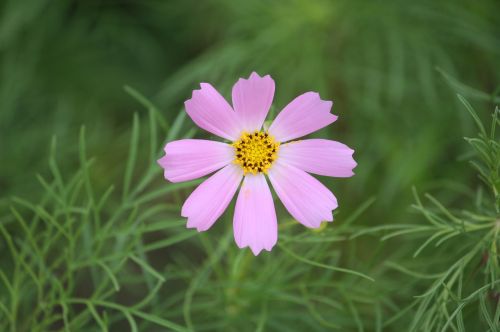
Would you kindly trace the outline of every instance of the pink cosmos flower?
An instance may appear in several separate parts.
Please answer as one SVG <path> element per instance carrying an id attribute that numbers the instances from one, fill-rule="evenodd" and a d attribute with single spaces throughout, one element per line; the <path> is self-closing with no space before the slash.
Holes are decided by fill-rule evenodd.
<path id="1" fill-rule="evenodd" d="M 164 177 L 171 182 L 189 181 L 217 171 L 197 187 L 186 200 L 182 208 L 182 216 L 187 218 L 187 227 L 207 231 L 224 212 L 241 184 L 236 203 L 233 221 L 234 238 L 239 248 L 250 247 L 255 256 L 265 249 L 270 251 L 277 242 L 277 219 L 273 200 L 266 176 L 285 207 L 298 222 L 309 228 L 318 228 L 323 221 L 333 221 L 332 212 L 338 205 L 333 193 L 309 173 L 335 177 L 349 177 L 353 175 L 353 168 L 357 165 L 352 156 L 354 151 L 342 143 L 324 139 L 297 139 L 320 129 L 336 121 L 337 116 L 330 113 L 332 102 L 321 100 L 318 93 L 308 92 L 297 97 L 282 110 L 266 130 L 263 125 L 274 97 L 275 83 L 269 75 L 262 77 L 253 72 L 248 79 L 238 79 L 232 90 L 232 108 L 213 86 L 207 83 L 201 83 L 201 89 L 193 91 L 192 98 L 185 102 L 186 112 L 199 127 L 228 141 L 229 143 L 197 139 L 184 139 L 167 143 L 164 149 L 165 155 L 158 161 L 164 170 Z"/>

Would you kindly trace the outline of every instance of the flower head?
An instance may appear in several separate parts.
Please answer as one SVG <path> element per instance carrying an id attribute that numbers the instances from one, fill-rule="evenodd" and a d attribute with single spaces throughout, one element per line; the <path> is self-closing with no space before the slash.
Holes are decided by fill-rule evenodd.
<path id="1" fill-rule="evenodd" d="M 178 182 L 192 180 L 215 172 L 192 192 L 182 207 L 182 216 L 187 218 L 187 227 L 203 231 L 209 229 L 226 209 L 241 184 L 237 198 L 233 221 L 234 237 L 239 248 L 249 247 L 256 256 L 264 249 L 270 251 L 277 241 L 277 221 L 273 199 L 266 176 L 287 210 L 297 221 L 310 228 L 318 228 L 323 221 L 333 221 L 332 211 L 337 208 L 337 200 L 330 190 L 308 173 L 337 177 L 351 177 L 356 163 L 352 157 L 354 151 L 345 145 L 336 141 L 321 139 L 295 140 L 333 123 L 338 117 L 330 113 L 332 102 L 321 100 L 318 93 L 308 92 L 297 97 L 280 112 L 266 131 L 262 128 L 273 99 L 275 87 L 273 79 L 269 75 L 262 77 L 253 72 L 248 79 L 239 79 L 232 89 L 232 107 L 209 83 L 201 83 L 201 89 L 193 91 L 192 98 L 185 102 L 186 112 L 198 126 L 229 141 L 228 143 L 197 139 L 185 139 L 171 142 L 165 145 L 165 155 L 157 161 L 163 167 L 165 178 L 172 182 Z"/>

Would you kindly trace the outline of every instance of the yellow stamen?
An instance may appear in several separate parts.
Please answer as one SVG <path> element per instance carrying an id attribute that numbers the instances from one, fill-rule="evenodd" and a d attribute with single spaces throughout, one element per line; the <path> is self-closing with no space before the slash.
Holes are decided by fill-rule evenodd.
<path id="1" fill-rule="evenodd" d="M 234 147 L 236 156 L 234 162 L 242 167 L 244 174 L 250 173 L 254 174 L 261 173 L 266 173 L 276 159 L 280 143 L 274 141 L 274 138 L 266 132 L 256 131 L 252 133 L 248 133 L 244 132 L 238 140 L 232 143 L 233 148 Z"/>

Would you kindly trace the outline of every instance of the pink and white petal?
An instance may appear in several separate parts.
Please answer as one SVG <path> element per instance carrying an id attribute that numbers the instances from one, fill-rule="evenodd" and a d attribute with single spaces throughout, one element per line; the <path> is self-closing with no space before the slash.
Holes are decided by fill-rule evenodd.
<path id="1" fill-rule="evenodd" d="M 240 136 L 241 130 L 238 120 L 234 111 L 228 103 L 213 86 L 208 83 L 200 83 L 201 89 L 193 91 L 192 98 L 185 102 L 185 107 L 188 114 L 195 123 L 201 128 L 221 137 L 231 140 L 235 140 Z"/>
<path id="2" fill-rule="evenodd" d="M 260 77 L 257 73 L 253 72 L 248 79 L 242 79 L 241 77 L 233 87 L 232 92 L 232 97 L 233 107 L 244 130 L 251 132 L 261 129 L 269 110 L 273 100 L 275 89 L 275 84 L 273 79 L 268 75 Z"/>
<path id="3" fill-rule="evenodd" d="M 346 145 L 336 141 L 321 139 L 307 139 L 305 140 L 293 141 L 280 146 L 279 153 L 279 158 L 285 163 L 298 168 L 304 171 L 320 175 L 335 177 L 349 177 L 354 175 L 353 170 L 357 165 L 353 158 L 354 151 Z"/>
<path id="4" fill-rule="evenodd" d="M 297 97 L 284 108 L 278 115 L 269 128 L 269 133 L 273 135 L 275 139 L 281 142 L 285 142 L 294 139 L 307 135 L 324 127 L 336 121 L 337 116 L 330 113 L 332 105 L 332 101 L 325 101 L 321 100 L 319 94 L 314 92 L 307 92 Z"/>
<path id="5" fill-rule="evenodd" d="M 329 189 L 316 179 L 307 173 L 293 166 L 284 163 L 278 159 L 269 171 L 268 175 L 272 185 L 278 196 L 290 214 L 298 221 L 307 227 L 316 228 L 320 226 L 322 221 L 333 221 L 332 211 L 338 206 L 336 198 Z"/>
<path id="6" fill-rule="evenodd" d="M 182 208 L 182 216 L 188 218 L 187 223 L 187 228 L 196 228 L 199 232 L 208 230 L 222 214 L 226 209 L 233 197 L 240 183 L 243 176 L 243 170 L 238 166 L 233 164 L 229 164 L 217 172 L 202 183 L 192 192 L 185 202 Z"/>
<path id="7" fill-rule="evenodd" d="M 238 247 L 243 248 L 248 246 L 256 257 L 263 249 L 270 251 L 277 242 L 277 221 L 273 199 L 269 187 L 263 174 L 251 175 L 246 175 L 239 193 L 236 204 L 233 225 L 234 237 Z"/>
<path id="8" fill-rule="evenodd" d="M 167 143 L 164 149 L 166 155 L 157 161 L 164 170 L 164 178 L 172 182 L 179 182 L 192 180 L 209 174 L 229 164 L 234 158 L 234 148 L 225 143 L 213 141 L 196 139 L 184 139 Z"/>

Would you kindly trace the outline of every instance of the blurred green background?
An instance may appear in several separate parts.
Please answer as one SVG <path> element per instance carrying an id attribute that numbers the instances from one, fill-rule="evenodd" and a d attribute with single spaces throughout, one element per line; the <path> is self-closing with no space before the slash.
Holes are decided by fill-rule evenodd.
<path id="1" fill-rule="evenodd" d="M 355 1 L 339 0 L 245 1 L 223 0 L 193 1 L 97 1 L 4 0 L 0 6 L 0 212 L 2 237 L 0 244 L 0 327 L 2 331 L 164 331 L 168 330 L 249 331 L 320 331 L 334 329 L 345 331 L 499 331 L 497 231 L 498 199 L 482 186 L 475 170 L 465 161 L 473 156 L 464 136 L 475 136 L 478 130 L 456 93 L 465 96 L 489 129 L 500 85 L 500 2 L 494 0 L 472 1 Z M 335 223 L 318 232 L 301 228 L 279 204 L 280 245 L 256 258 L 248 250 L 240 251 L 231 239 L 232 212 L 227 212 L 210 232 L 201 235 L 185 228 L 179 208 L 195 184 L 173 185 L 165 182 L 155 160 L 166 140 L 192 136 L 209 137 L 184 116 L 183 103 L 200 82 L 211 82 L 227 98 L 238 77 L 247 77 L 252 71 L 271 75 L 276 82 L 275 113 L 301 92 L 318 91 L 324 99 L 334 101 L 333 112 L 340 120 L 316 135 L 341 141 L 356 149 L 356 176 L 349 179 L 320 179 L 333 190 L 340 201 Z M 449 211 L 465 225 L 477 222 L 471 229 L 464 226 L 438 246 L 428 246 L 414 259 L 414 251 L 442 229 L 425 222 L 425 217 L 456 224 Z M 443 206 L 413 208 L 412 186 L 420 194 L 432 192 Z M 486 143 L 492 188 L 498 185 L 498 150 Z M 374 278 L 374 282 L 337 269 L 354 270 Z M 383 238 L 387 231 L 402 231 L 403 237 Z M 462 301 L 486 284 L 486 288 L 466 302 Z"/>

